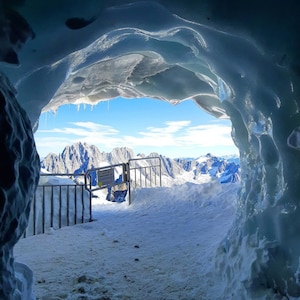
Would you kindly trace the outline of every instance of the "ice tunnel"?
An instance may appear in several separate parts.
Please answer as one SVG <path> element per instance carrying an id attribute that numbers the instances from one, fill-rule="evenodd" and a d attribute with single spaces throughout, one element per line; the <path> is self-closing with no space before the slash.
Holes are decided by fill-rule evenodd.
<path id="1" fill-rule="evenodd" d="M 237 1 L 201 0 L 196 1 L 164 0 L 133 1 L 127 0 L 88 0 L 84 1 L 64 0 L 0 0 L 0 60 L 1 146 L 0 205 L 1 209 L 0 238 L 1 259 L 0 299 L 27 299 L 18 292 L 14 271 L 13 247 L 26 227 L 29 206 L 39 174 L 39 160 L 35 148 L 31 128 L 37 128 L 40 111 L 54 109 L 65 103 L 94 103 L 119 96 L 131 98 L 144 96 L 176 103 L 192 98 L 203 110 L 217 117 L 230 117 L 232 124 L 232 137 L 239 149 L 242 169 L 242 183 L 235 222 L 216 253 L 216 268 L 228 285 L 224 293 L 227 299 L 279 299 L 286 297 L 299 299 L 300 295 L 300 131 L 300 3 L 296 0 Z"/>

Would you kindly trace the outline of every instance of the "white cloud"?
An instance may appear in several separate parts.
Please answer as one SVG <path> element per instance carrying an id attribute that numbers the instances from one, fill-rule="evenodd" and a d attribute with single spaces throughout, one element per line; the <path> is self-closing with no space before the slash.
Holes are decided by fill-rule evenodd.
<path id="1" fill-rule="evenodd" d="M 57 154 L 62 151 L 65 147 L 66 145 L 70 145 L 75 141 L 71 138 L 60 137 L 54 136 L 56 137 L 36 137 L 35 140 L 36 146 L 39 153 L 41 157 L 43 157 L 50 153 L 54 153 Z"/>
<path id="2" fill-rule="evenodd" d="M 130 142 L 135 142 L 141 146 L 140 142 L 147 144 L 147 145 L 160 146 L 164 145 L 169 146 L 173 145 L 182 146 L 192 145 L 203 146 L 227 146 L 233 144 L 230 133 L 231 133 L 231 127 L 226 125 L 218 124 L 203 125 L 193 126 L 187 126 L 191 123 L 188 121 L 182 121 L 178 122 L 164 122 L 167 126 L 158 128 L 152 127 L 147 128 L 147 131 L 139 132 L 137 136 L 134 137 L 130 136 L 123 137 Z"/>
<path id="3" fill-rule="evenodd" d="M 61 152 L 64 147 L 79 141 L 88 143 L 96 145 L 100 147 L 105 147 L 110 149 L 117 146 L 121 139 L 119 135 L 119 131 L 110 126 L 91 122 L 72 122 L 68 124 L 75 126 L 75 127 L 56 128 L 48 130 L 39 130 L 35 135 L 36 142 L 38 150 L 41 154 L 43 156 L 50 152 L 56 153 Z"/>
<path id="4" fill-rule="evenodd" d="M 145 131 L 138 132 L 136 136 L 124 136 L 124 140 L 128 143 L 137 146 L 144 146 L 142 145 L 149 146 L 157 147 L 170 146 L 176 146 L 176 135 L 186 128 L 192 122 L 188 121 L 165 121 L 166 127 L 147 127 Z"/>
<path id="5" fill-rule="evenodd" d="M 75 127 L 53 128 L 55 129 L 45 130 L 39 130 L 39 133 L 47 133 L 49 134 L 54 133 L 75 135 L 82 136 L 89 135 L 95 133 L 99 133 L 102 135 L 113 135 L 119 133 L 119 131 L 108 125 L 104 125 L 92 122 L 72 122 L 68 123 L 71 124 L 75 126 Z"/>
<path id="6" fill-rule="evenodd" d="M 231 146 L 233 143 L 230 134 L 232 128 L 228 125 L 224 125 L 221 123 L 215 123 L 206 125 L 190 126 L 192 121 L 166 121 L 164 127 L 149 127 L 142 131 L 137 132 L 136 134 L 122 135 L 120 131 L 111 126 L 92 122 L 75 122 L 69 123 L 73 127 L 55 128 L 51 130 L 40 130 L 36 136 L 37 144 L 39 149 L 47 150 L 47 146 L 52 149 L 56 146 L 62 149 L 67 145 L 71 144 L 78 141 L 86 142 L 98 146 L 100 150 L 106 151 L 115 147 L 122 146 L 126 146 L 131 148 L 142 147 L 146 147 L 151 148 L 153 152 L 164 147 L 178 147 L 189 148 L 223 146 Z"/>
<path id="7" fill-rule="evenodd" d="M 234 144 L 231 137 L 231 127 L 226 125 L 218 124 L 210 124 L 208 125 L 202 125 L 190 127 L 186 130 L 185 134 L 177 140 L 183 144 L 192 144 L 196 146 L 204 147 L 223 146 L 229 146 Z"/>
<path id="8" fill-rule="evenodd" d="M 117 134 L 119 131 L 110 126 L 92 122 L 70 122 L 70 124 L 72 124 L 78 127 L 80 127 L 84 128 L 93 132 L 104 132 L 108 134 Z"/>
<path id="9" fill-rule="evenodd" d="M 164 123 L 168 126 L 162 127 L 148 127 L 147 126 L 146 131 L 139 132 L 137 133 L 143 136 L 154 136 L 161 135 L 174 134 L 184 128 L 188 126 L 191 122 L 189 121 L 167 121 Z"/>

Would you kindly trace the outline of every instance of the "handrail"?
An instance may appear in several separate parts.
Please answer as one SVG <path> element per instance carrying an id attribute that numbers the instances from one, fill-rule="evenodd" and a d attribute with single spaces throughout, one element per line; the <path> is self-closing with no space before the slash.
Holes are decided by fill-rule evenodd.
<path id="1" fill-rule="evenodd" d="M 161 157 L 157 156 L 152 157 L 136 158 L 129 159 L 127 163 L 121 163 L 99 167 L 87 170 L 85 174 L 85 181 L 86 189 L 92 192 L 105 188 L 110 189 L 115 186 L 125 183 L 128 187 L 128 203 L 131 204 L 131 192 L 133 187 L 137 189 L 137 186 L 143 187 L 152 186 L 157 186 L 157 175 L 159 178 L 159 186 L 163 185 L 162 184 L 161 163 Z M 149 160 L 156 160 L 159 162 L 157 163 L 145 166 L 137 165 L 139 161 L 147 161 Z M 115 173 L 122 175 L 121 180 L 115 179 Z M 139 170 L 139 181 L 137 178 L 137 173 Z M 134 166 L 132 165 L 135 161 L 137 163 Z M 144 175 L 144 182 L 142 182 L 142 178 Z M 131 172 L 134 172 L 134 176 L 132 176 Z M 117 168 L 121 168 L 121 170 L 117 170 Z"/>
<path id="2" fill-rule="evenodd" d="M 147 169 L 151 170 L 150 171 L 150 175 L 148 176 L 149 180 L 149 185 L 151 188 L 152 184 L 152 176 L 151 169 L 155 169 L 158 168 L 159 172 L 159 186 L 162 186 L 161 169 L 161 157 L 157 156 L 151 156 L 153 157 L 135 158 L 129 159 L 128 164 L 128 181 L 129 189 L 128 187 L 129 193 L 129 204 L 131 204 L 132 198 L 132 182 L 134 182 L 134 188 L 137 188 L 137 170 L 140 171 L 139 186 L 142 187 L 147 187 Z M 157 164 L 146 166 L 131 166 L 132 161 L 133 162 L 141 161 L 144 160 L 158 160 L 159 163 Z M 140 170 L 144 170 L 144 186 L 142 183 L 142 171 Z M 156 175 L 154 172 L 154 186 L 156 186 Z M 131 171 L 134 171 L 134 180 L 133 180 L 131 175 Z"/>
<path id="3" fill-rule="evenodd" d="M 79 223 L 83 223 L 87 220 L 92 222 L 92 194 L 87 188 L 86 190 L 85 179 L 81 182 L 67 183 L 56 183 L 52 184 L 47 182 L 43 184 L 40 182 L 36 190 L 32 203 L 28 226 L 23 236 L 34 235 L 41 233 L 45 233 L 47 229 L 55 227 L 60 228 L 65 225 L 67 226 Z M 74 179 L 80 177 L 85 178 L 85 174 L 63 173 L 42 173 L 40 177 L 73 177 Z M 88 213 L 86 216 L 87 209 L 89 209 Z M 88 196 L 86 198 L 85 194 L 86 192 Z M 63 209 L 65 205 L 66 209 Z"/>
<path id="4" fill-rule="evenodd" d="M 126 163 L 118 163 L 120 164 L 116 164 L 99 167 L 87 170 L 85 174 L 86 183 L 85 184 L 87 189 L 91 191 L 91 192 L 105 188 L 112 187 L 112 186 L 127 182 L 127 170 Z M 107 170 L 111 170 L 111 174 L 107 174 L 110 175 L 114 175 L 115 168 L 119 168 L 117 167 L 122 167 L 122 180 L 117 182 L 115 180 L 114 176 L 110 177 L 112 178 L 103 178 L 106 179 L 112 179 L 108 182 L 105 182 L 101 185 L 99 185 L 99 172 Z M 97 174 L 98 175 L 94 177 L 98 177 L 94 179 L 96 180 L 97 178 L 97 185 L 92 186 L 92 178 L 94 176 L 91 173 Z"/>
<path id="5" fill-rule="evenodd" d="M 52 228 L 56 225 L 59 229 L 65 225 L 67 226 L 79 223 L 78 212 L 78 208 L 81 208 L 81 216 L 80 220 L 82 224 L 86 221 L 85 214 L 87 208 L 84 195 L 84 191 L 88 191 L 88 204 L 89 208 L 88 217 L 88 221 L 92 221 L 92 192 L 104 188 L 109 188 L 124 183 L 128 186 L 128 203 L 131 204 L 132 198 L 132 188 L 157 186 L 157 175 L 159 178 L 159 186 L 162 186 L 161 169 L 161 159 L 158 155 L 153 157 L 137 158 L 132 158 L 126 163 L 121 163 L 95 168 L 88 170 L 84 173 L 42 173 L 39 177 L 63 177 L 73 179 L 72 183 L 41 183 L 38 186 L 32 202 L 31 210 L 29 220 L 29 225 L 24 233 L 23 237 L 26 237 L 32 230 L 32 235 L 46 232 L 47 227 Z M 139 161 L 146 161 L 149 160 L 158 160 L 158 163 L 145 166 L 138 165 Z M 115 171 L 119 174 L 122 174 L 121 180 L 114 180 Z M 97 185 L 93 185 L 93 176 L 97 183 Z M 136 176 L 139 171 L 139 180 Z M 83 178 L 79 181 L 77 181 L 78 178 Z M 80 198 L 80 202 L 78 202 L 77 198 Z M 116 170 L 117 168 L 121 168 L 121 170 Z M 137 164 L 133 165 L 136 161 Z"/>

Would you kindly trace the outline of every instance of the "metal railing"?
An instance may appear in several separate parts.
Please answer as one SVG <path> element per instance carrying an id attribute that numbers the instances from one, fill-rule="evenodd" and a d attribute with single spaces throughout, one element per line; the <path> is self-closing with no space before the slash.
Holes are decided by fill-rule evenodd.
<path id="1" fill-rule="evenodd" d="M 101 189 L 105 188 L 110 189 L 121 185 L 126 184 L 128 191 L 128 204 L 131 204 L 132 198 L 132 189 L 160 186 L 162 185 L 161 170 L 161 157 L 146 157 L 144 158 L 139 158 L 131 159 L 126 163 L 115 164 L 113 165 L 96 168 L 87 171 L 85 176 L 87 188 L 92 192 Z M 115 178 L 120 177 L 117 179 Z"/>
<path id="2" fill-rule="evenodd" d="M 143 158 L 130 159 L 127 163 L 123 163 L 91 169 L 84 174 L 54 174 L 52 173 L 40 175 L 40 182 L 38 186 L 32 202 L 31 207 L 28 225 L 23 237 L 25 237 L 43 233 L 66 226 L 92 221 L 92 192 L 104 188 L 112 188 L 124 184 L 128 191 L 128 203 L 131 204 L 132 198 L 132 189 L 162 186 L 161 169 L 161 161 L 160 157 L 147 157 Z M 48 180 L 44 183 L 43 177 L 48 178 L 52 178 L 52 182 Z M 66 183 L 62 183 L 62 179 L 65 179 Z M 115 179 L 118 175 L 119 179 Z"/>
<path id="3" fill-rule="evenodd" d="M 157 156 L 158 157 L 150 157 L 130 159 L 128 162 L 128 167 L 129 173 L 128 171 L 129 193 L 129 204 L 131 204 L 132 198 L 132 189 L 152 187 L 158 186 L 162 186 L 161 167 L 161 158 Z M 152 162 L 148 164 L 148 161 L 152 161 Z"/>
<path id="4" fill-rule="evenodd" d="M 127 177 L 128 172 L 127 165 L 129 164 L 124 163 L 121 163 L 117 164 L 101 167 L 91 169 L 86 172 L 85 177 L 86 182 L 86 186 L 91 192 L 106 188 L 109 188 L 122 183 L 127 183 L 128 179 L 128 175 Z M 116 177 L 121 175 L 121 179 L 120 181 L 116 181 Z"/>
<path id="5" fill-rule="evenodd" d="M 27 228 L 23 236 L 26 237 L 47 232 L 53 229 L 58 229 L 63 227 L 92 221 L 92 213 L 91 192 L 86 189 L 86 185 L 85 174 L 80 174 L 76 175 L 72 174 L 41 174 L 41 179 L 31 204 L 31 209 Z M 43 184 L 44 178 L 46 177 L 52 179 L 52 183 L 47 182 Z M 66 180 L 66 183 L 62 183 L 62 179 L 71 179 L 74 181 Z"/>

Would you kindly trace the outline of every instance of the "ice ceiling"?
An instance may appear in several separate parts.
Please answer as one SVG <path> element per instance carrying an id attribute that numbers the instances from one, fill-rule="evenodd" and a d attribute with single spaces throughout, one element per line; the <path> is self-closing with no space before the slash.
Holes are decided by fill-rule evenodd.
<path id="1" fill-rule="evenodd" d="M 216 266 L 228 284 L 224 293 L 233 299 L 261 299 L 278 296 L 300 297 L 300 204 L 299 172 L 300 152 L 299 79 L 300 71 L 300 4 L 297 0 L 273 1 L 200 0 L 196 1 L 155 0 L 147 1 L 52 0 L 47 1 L 21 0 L 0 0 L 0 60 L 2 105 L 0 119 L 1 123 L 2 155 L 1 169 L 10 166 L 12 174 L 9 184 L 0 176 L 2 210 L 11 212 L 1 214 L 1 245 L 5 254 L 0 266 L 6 275 L 2 277 L 1 285 L 6 287 L 7 299 L 14 293 L 14 282 L 11 262 L 12 248 L 25 226 L 20 220 L 27 217 L 17 211 L 26 210 L 36 180 L 26 181 L 29 173 L 34 179 L 38 177 L 38 165 L 26 114 L 35 127 L 42 110 L 54 109 L 65 103 L 94 103 L 119 96 L 130 97 L 146 96 L 175 103 L 192 98 L 206 111 L 218 117 L 230 117 L 233 127 L 233 138 L 240 151 L 243 174 L 243 184 L 239 197 L 238 211 L 234 225 L 218 249 Z M 15 239 L 2 238 L 4 231 L 17 234 Z M 14 96 L 25 112 L 14 103 Z M 31 162 L 24 162 L 25 153 Z M 20 115 L 24 117 L 19 125 Z"/>

